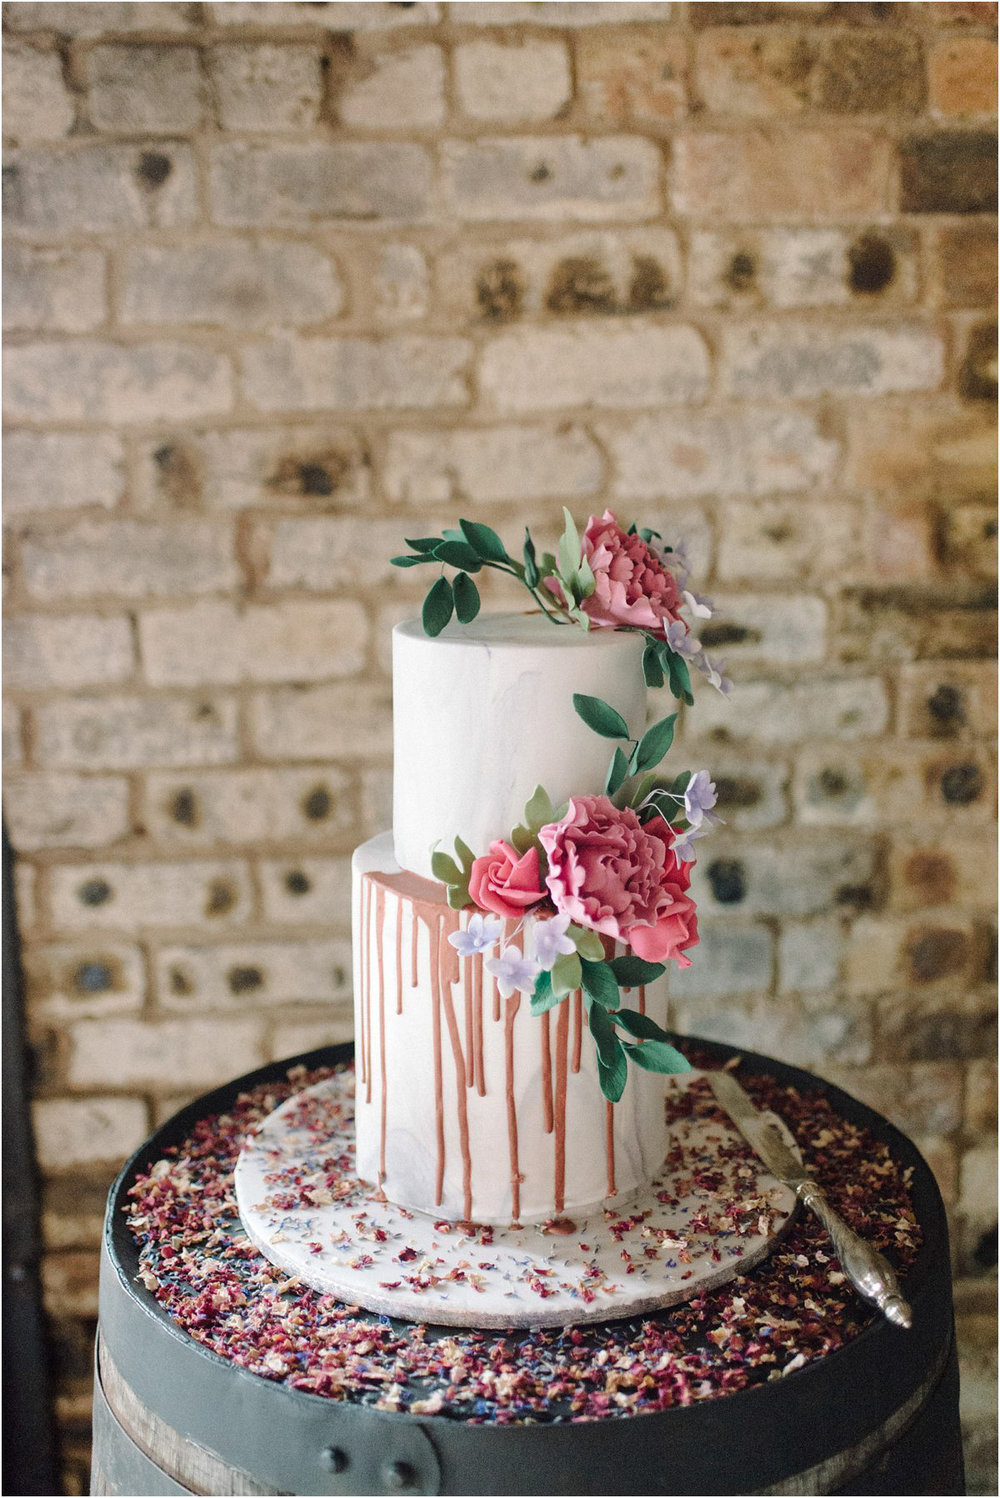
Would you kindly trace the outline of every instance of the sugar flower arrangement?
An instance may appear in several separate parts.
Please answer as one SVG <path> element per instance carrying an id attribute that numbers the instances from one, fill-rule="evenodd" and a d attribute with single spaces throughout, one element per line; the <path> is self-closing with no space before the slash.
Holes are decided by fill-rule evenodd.
<path id="1" fill-rule="evenodd" d="M 677 713 L 660 720 L 636 740 L 616 708 L 598 698 L 574 693 L 574 709 L 592 731 L 616 743 L 601 795 L 579 795 L 556 807 L 543 787 L 536 787 L 519 824 L 478 855 L 457 837 L 454 856 L 437 849 L 431 871 L 445 885 L 451 908 L 474 912 L 448 939 L 462 957 L 480 956 L 505 999 L 515 992 L 530 995 L 531 1012 L 539 1016 L 581 990 L 596 1051 L 601 1090 L 613 1102 L 622 1097 L 630 1062 L 652 1072 L 686 1071 L 689 1065 L 650 1016 L 621 1006 L 621 990 L 640 988 L 663 975 L 668 961 L 690 967 L 687 951 L 698 942 L 696 907 L 688 892 L 695 843 L 715 822 L 716 789 L 706 769 L 666 779 L 657 770 L 672 744 Z M 526 528 L 522 562 L 511 557 L 491 527 L 464 520 L 438 538 L 407 540 L 412 554 L 392 559 L 401 567 L 438 563 L 443 570 L 425 597 L 422 616 L 425 632 L 437 636 L 454 616 L 466 624 L 477 616 L 481 599 L 471 575 L 487 566 L 507 572 L 523 583 L 552 623 L 636 631 L 644 635 L 643 669 L 646 683 L 691 704 L 690 666 L 696 667 L 724 694 L 731 686 L 720 665 L 710 661 L 694 636 L 691 621 L 711 617 L 711 605 L 688 589 L 688 568 L 681 549 L 665 547 L 651 530 L 623 529 L 610 511 L 590 519 L 582 538 L 566 510 L 557 556 L 538 555 Z M 444 577 L 444 566 L 457 570 L 453 582 Z M 616 943 L 628 950 L 615 957 Z"/>

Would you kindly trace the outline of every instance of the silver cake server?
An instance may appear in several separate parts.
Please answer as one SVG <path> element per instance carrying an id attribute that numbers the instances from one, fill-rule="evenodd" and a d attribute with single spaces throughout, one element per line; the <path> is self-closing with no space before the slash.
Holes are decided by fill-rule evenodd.
<path id="1" fill-rule="evenodd" d="M 912 1324 L 911 1307 L 903 1296 L 896 1274 L 884 1256 L 855 1233 L 831 1207 L 820 1186 L 813 1180 L 784 1137 L 777 1118 L 760 1110 L 730 1071 L 713 1070 L 705 1073 L 717 1101 L 760 1159 L 777 1179 L 793 1190 L 801 1202 L 815 1213 L 829 1234 L 844 1273 L 861 1296 L 878 1307 L 889 1320 L 899 1327 L 908 1329 Z"/>

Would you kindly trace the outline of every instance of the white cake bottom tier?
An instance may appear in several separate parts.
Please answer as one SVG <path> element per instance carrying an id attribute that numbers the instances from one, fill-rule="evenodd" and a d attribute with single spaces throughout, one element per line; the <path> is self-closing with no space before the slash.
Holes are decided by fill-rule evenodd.
<path id="1" fill-rule="evenodd" d="M 448 1220 L 502 1223 L 542 1221 L 585 1212 L 610 1197 L 625 1196 L 651 1181 L 667 1151 L 664 1077 L 631 1068 L 623 1097 L 612 1106 L 600 1092 L 594 1049 L 578 992 L 542 1017 L 532 1016 L 528 997 L 515 993 L 503 1000 L 481 957 L 460 958 L 447 937 L 467 924 L 469 913 L 450 910 L 442 886 L 400 869 L 394 860 L 392 835 L 386 832 L 357 848 L 353 862 L 357 1172 L 397 1204 Z M 623 1003 L 666 1023 L 665 983 L 661 980 L 645 989 L 623 992 Z M 508 921 L 506 937 L 520 947 L 524 932 Z"/>

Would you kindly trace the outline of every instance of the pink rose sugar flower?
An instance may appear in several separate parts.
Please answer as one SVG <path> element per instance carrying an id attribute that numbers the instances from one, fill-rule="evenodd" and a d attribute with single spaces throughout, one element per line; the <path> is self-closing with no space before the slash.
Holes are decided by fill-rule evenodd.
<path id="1" fill-rule="evenodd" d="M 473 861 L 469 879 L 469 893 L 475 904 L 505 918 L 519 918 L 525 910 L 543 900 L 545 892 L 541 886 L 540 862 L 537 848 L 532 847 L 523 856 L 510 844 L 504 841 L 495 841 L 490 844 L 489 853 Z"/>
<path id="2" fill-rule="evenodd" d="M 681 596 L 676 580 L 639 534 L 626 534 L 611 511 L 606 509 L 602 517 L 591 516 L 583 537 L 583 551 L 595 576 L 595 591 L 583 601 L 582 607 L 595 625 L 617 627 L 628 626 L 664 636 L 669 623 L 678 621 Z"/>
<path id="3" fill-rule="evenodd" d="M 570 799 L 563 821 L 542 827 L 539 836 L 548 858 L 547 886 L 557 910 L 583 926 L 621 941 L 636 923 L 651 924 L 655 916 L 668 849 L 660 838 L 649 838 L 632 808 L 617 809 L 607 796 L 579 796 Z"/>
<path id="4" fill-rule="evenodd" d="M 680 968 L 690 967 L 691 961 L 685 954 L 685 949 L 698 943 L 697 917 L 695 904 L 688 894 L 691 863 L 679 862 L 671 848 L 674 831 L 661 816 L 648 821 L 642 829 L 648 838 L 662 844 L 664 855 L 654 920 L 651 925 L 636 925 L 629 930 L 627 939 L 636 955 L 650 962 L 676 961 Z"/>

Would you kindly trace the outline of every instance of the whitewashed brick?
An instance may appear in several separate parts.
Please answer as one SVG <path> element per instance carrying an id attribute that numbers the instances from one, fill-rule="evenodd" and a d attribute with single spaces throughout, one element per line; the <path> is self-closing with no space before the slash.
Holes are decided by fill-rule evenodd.
<path id="1" fill-rule="evenodd" d="M 598 328 L 579 324 L 563 329 L 521 329 L 498 335 L 485 346 L 480 361 L 480 383 L 485 399 L 497 409 L 522 412 L 582 405 L 631 410 L 637 407 L 693 402 L 704 396 L 709 380 L 709 355 L 699 332 L 687 326 Z"/>
<path id="2" fill-rule="evenodd" d="M 9 517 L 39 511 L 94 506 L 113 508 L 121 498 L 123 487 L 122 446 L 119 438 L 109 433 L 40 433 L 11 431 L 6 435 L 3 445 L 3 473 L 4 507 Z"/>
<path id="3" fill-rule="evenodd" d="M 476 120 L 510 123 L 536 122 L 553 118 L 568 104 L 572 90 L 568 53 L 564 43 L 557 41 L 528 41 L 511 44 L 483 41 L 466 43 L 456 47 L 454 55 L 455 83 L 460 105 L 465 114 Z"/>
<path id="4" fill-rule="evenodd" d="M 649 21 L 666 22 L 670 20 L 673 7 L 668 0 L 648 0 L 644 3 L 632 3 L 628 0 L 613 0 L 609 3 L 602 3 L 598 0 L 561 0 L 555 12 L 550 0 L 484 0 L 459 0 L 450 7 L 451 19 L 462 25 L 499 26 L 520 24 L 577 28 Z"/>
<path id="5" fill-rule="evenodd" d="M 401 552 L 403 539 L 398 520 L 372 520 L 346 516 L 287 518 L 262 523 L 260 535 L 269 542 L 268 585 L 273 588 L 303 588 L 326 592 L 335 589 L 382 582 L 399 586 L 403 573 L 391 565 L 391 556 Z"/>
<path id="6" fill-rule="evenodd" d="M 987 1224 L 996 1219 L 997 1206 L 998 1154 L 995 1142 L 981 1144 L 965 1151 L 962 1156 L 960 1168 L 960 1203 L 964 1212 L 978 1223 Z"/>
<path id="7" fill-rule="evenodd" d="M 124 929 L 194 925 L 223 926 L 246 919 L 252 902 L 247 867 L 235 859 L 176 863 L 101 863 L 53 868 L 50 872 L 50 895 L 54 925 L 67 930 Z"/>
<path id="8" fill-rule="evenodd" d="M 776 665 L 812 664 L 823 660 L 826 652 L 828 608 L 822 599 L 809 595 L 721 595 L 713 592 L 714 617 L 699 628 L 699 635 L 714 659 L 721 656 L 730 662 L 765 660 Z"/>
<path id="9" fill-rule="evenodd" d="M 309 601 L 240 608 L 228 602 L 209 601 L 187 608 L 155 609 L 139 617 L 140 646 L 145 673 L 152 685 L 236 684 L 242 681 L 277 682 L 323 680 L 356 674 L 365 662 L 369 632 L 368 618 L 361 604 L 347 600 Z"/>
<path id="10" fill-rule="evenodd" d="M 20 766 L 23 762 L 23 716 L 20 709 L 15 704 L 5 701 L 3 705 L 2 724 L 2 762 L 5 770 Z"/>
<path id="11" fill-rule="evenodd" d="M 249 346 L 242 355 L 244 388 L 250 400 L 263 411 L 304 410 L 424 409 L 468 404 L 465 375 L 472 349 L 467 339 L 401 335 L 376 341 L 358 338 L 281 339 Z"/>
<path id="12" fill-rule="evenodd" d="M 202 122 L 204 102 L 198 51 L 192 47 L 157 43 L 146 45 L 96 45 L 86 56 L 90 120 L 97 129 L 116 133 L 192 131 Z"/>
<path id="13" fill-rule="evenodd" d="M 298 938 L 294 941 L 245 941 L 219 946 L 204 945 L 167 947 L 156 953 L 155 966 L 157 986 L 161 1004 L 171 1010 L 249 1008 L 264 1004 L 327 1001 L 348 998 L 351 991 L 351 949 L 349 939 L 313 941 Z"/>
<path id="14" fill-rule="evenodd" d="M 754 758 L 743 750 L 735 751 L 723 749 L 714 744 L 705 758 L 719 796 L 718 810 L 728 826 L 740 829 L 774 827 L 788 819 L 787 791 L 790 769 L 775 757 Z"/>
<path id="15" fill-rule="evenodd" d="M 264 919 L 281 924 L 318 924 L 328 928 L 342 928 L 349 931 L 351 922 L 351 862 L 349 858 L 311 858 L 264 860 L 258 864 Z"/>
<path id="16" fill-rule="evenodd" d="M 773 997 L 733 999 L 721 994 L 707 1005 L 701 996 L 675 1003 L 673 1022 L 678 1028 L 742 1049 L 780 1055 L 794 1065 L 816 1068 L 824 1072 L 832 1065 L 864 1065 L 872 1058 L 872 1019 L 864 1004 L 847 1002 L 822 994 L 787 1000 Z"/>
<path id="17" fill-rule="evenodd" d="M 724 308 L 746 308 L 762 301 L 775 307 L 847 306 L 859 298 L 851 283 L 851 251 L 867 237 L 838 229 L 787 228 L 697 232 L 692 235 L 689 253 L 689 292 L 696 304 Z M 878 299 L 913 301 L 918 293 L 919 242 L 914 234 L 881 229 L 876 236 L 892 263 L 891 280 Z"/>
<path id="18" fill-rule="evenodd" d="M 75 0 L 71 3 L 60 3 L 56 0 L 44 0 L 40 3 L 33 3 L 29 0 L 21 0 L 10 7 L 5 21 L 14 30 L 20 32 L 50 30 L 69 37 L 95 37 L 107 32 L 128 32 L 148 30 L 155 32 L 181 32 L 189 30 L 195 23 L 189 3 L 162 3 L 158 0 L 144 0 L 140 5 L 131 0 L 115 3 L 111 0 Z"/>
<path id="19" fill-rule="evenodd" d="M 343 300 L 341 283 L 329 255 L 307 245 L 257 239 L 250 243 L 236 240 L 169 247 L 144 247 L 131 250 L 125 258 L 121 317 L 126 324 L 205 324 L 262 329 L 319 323 L 341 311 Z"/>
<path id="20" fill-rule="evenodd" d="M 431 206 L 431 161 L 423 147 L 407 143 L 334 143 L 316 141 L 300 144 L 228 142 L 212 150 L 210 176 L 214 221 L 221 224 L 252 227 L 299 226 L 332 219 L 407 220 L 423 218 Z"/>
<path id="21" fill-rule="evenodd" d="M 269 760 L 316 758 L 364 758 L 391 752 L 392 726 L 389 687 L 374 683 L 356 683 L 347 685 L 278 688 L 257 694 L 252 704 L 251 719 L 254 740 L 260 755 Z"/>
<path id="22" fill-rule="evenodd" d="M 316 123 L 323 100 L 323 78 L 320 49 L 310 46 L 258 44 L 220 44 L 210 53 L 210 68 L 219 111 L 219 123 L 224 130 L 274 133 L 307 129 Z"/>
<path id="23" fill-rule="evenodd" d="M 831 992 L 839 981 L 841 955 L 843 947 L 843 934 L 839 923 L 832 921 L 814 921 L 783 925 L 778 942 L 779 989 L 783 992 Z"/>
<path id="24" fill-rule="evenodd" d="M 587 140 L 577 137 L 502 139 L 444 142 L 441 153 L 446 208 L 460 220 L 624 220 L 653 218 L 660 212 L 662 159 L 656 145 L 637 137 L 609 137 Z"/>
<path id="25" fill-rule="evenodd" d="M 36 600 L 51 601 L 113 593 L 123 597 L 138 598 L 174 593 L 195 594 L 231 588 L 239 581 L 230 529 L 213 521 L 191 520 L 175 523 L 156 524 L 126 520 L 87 520 L 56 534 L 25 538 L 22 544 L 22 564 L 26 589 Z"/>
<path id="26" fill-rule="evenodd" d="M 15 141 L 52 140 L 67 136 L 73 125 L 75 116 L 73 99 L 64 81 L 59 52 L 39 49 L 10 40 L 4 48 L 3 85 L 3 135 Z"/>
<path id="27" fill-rule="evenodd" d="M 684 1014 L 684 1001 L 690 999 L 725 999 L 734 994 L 765 992 L 770 989 L 774 966 L 773 935 L 762 926 L 729 924 L 721 926 L 705 923 L 700 926 L 700 941 L 691 967 L 682 971 L 671 969 L 669 981 L 672 1007 Z M 699 1019 L 692 1021 L 690 1028 L 697 1033 L 705 1034 Z"/>
<path id="28" fill-rule="evenodd" d="M 330 765 L 304 768 L 256 768 L 148 775 L 145 814 L 149 831 L 160 843 L 199 847 L 259 845 L 269 849 L 286 842 L 316 844 L 355 834 L 358 801 L 353 781 L 344 772 Z"/>
<path id="29" fill-rule="evenodd" d="M 869 841 L 851 842 L 827 836 L 820 841 L 778 846 L 771 842 L 748 845 L 722 833 L 698 843 L 698 859 L 692 874 L 691 890 L 701 915 L 733 914 L 801 917 L 833 913 L 844 904 L 857 903 L 857 891 L 870 886 L 874 875 L 874 849 Z"/>
<path id="30" fill-rule="evenodd" d="M 131 625 L 127 618 L 86 615 L 47 616 L 22 614 L 5 620 L 3 634 L 3 665 L 5 685 L 9 688 L 75 687 L 122 684 L 132 675 L 134 660 Z"/>
<path id="31" fill-rule="evenodd" d="M 31 248 L 9 241 L 4 245 L 3 258 L 4 289 L 3 326 L 8 331 L 85 332 L 98 327 L 107 316 L 104 255 L 96 250 L 73 250 Z"/>
<path id="32" fill-rule="evenodd" d="M 391 243 L 382 247 L 377 268 L 372 279 L 375 296 L 375 314 L 383 321 L 412 321 L 424 317 L 428 310 L 430 298 L 430 271 L 426 257 L 416 246 L 403 243 Z"/>
<path id="33" fill-rule="evenodd" d="M 422 0 L 404 7 L 386 0 L 309 0 L 243 0 L 227 0 L 211 7 L 214 20 L 220 25 L 281 27 L 300 25 L 313 29 L 326 28 L 336 32 L 393 29 L 434 24 L 441 18 L 441 5 Z"/>
<path id="34" fill-rule="evenodd" d="M 19 931 L 25 936 L 31 936 L 39 924 L 40 915 L 39 906 L 39 872 L 36 866 L 28 863 L 22 857 L 14 860 L 13 870 L 14 902 Z"/>
<path id="35" fill-rule="evenodd" d="M 147 1107 L 143 1099 L 116 1097 L 90 1097 L 83 1099 L 60 1098 L 37 1100 L 32 1107 L 32 1119 L 38 1159 L 41 1169 L 57 1172 L 97 1162 L 117 1162 L 126 1157 L 143 1142 L 149 1130 Z"/>
<path id="36" fill-rule="evenodd" d="M 6 348 L 4 355 L 6 409 L 9 417 L 59 421 L 94 420 L 116 425 L 224 413 L 232 406 L 232 375 L 228 359 L 203 348 L 163 342 L 140 345 L 122 345 L 81 340 L 77 342 L 56 341 Z"/>
<path id="37" fill-rule="evenodd" d="M 172 141 L 157 142 L 154 146 L 81 144 L 56 151 L 23 150 L 12 154 L 5 172 L 4 223 L 8 230 L 25 230 L 34 234 L 113 233 L 120 229 L 181 227 L 196 220 L 197 206 L 191 147 Z"/>
<path id="38" fill-rule="evenodd" d="M 309 1020 L 288 1020 L 275 1024 L 272 1031 L 270 1051 L 272 1060 L 281 1060 L 305 1054 L 319 1048 L 350 1041 L 354 1038 L 353 1005 L 345 1004 L 338 1009 L 328 1008 L 320 1018 Z"/>
<path id="39" fill-rule="evenodd" d="M 332 506 L 364 510 L 369 496 L 370 480 L 367 448 L 358 434 L 337 426 L 316 424 L 267 429 L 232 429 L 215 432 L 184 432 L 169 440 L 155 439 L 144 446 L 139 456 L 135 501 L 143 507 L 164 505 L 178 509 L 200 506 L 211 509 L 228 510 L 293 503 L 310 510 Z"/>
<path id="40" fill-rule="evenodd" d="M 726 393 L 760 400 L 771 398 L 811 398 L 830 394 L 879 395 L 937 389 L 944 375 L 944 347 L 939 333 L 918 325 L 830 327 L 787 324 L 729 327 L 723 331 L 722 361 Z"/>
<path id="41" fill-rule="evenodd" d="M 390 769 L 376 765 L 363 767 L 362 776 L 362 793 L 361 804 L 363 816 L 364 837 L 372 837 L 392 826 L 393 788 L 393 777 Z"/>
<path id="42" fill-rule="evenodd" d="M 27 1004 L 32 1021 L 63 1021 L 114 1013 L 138 1012 L 148 996 L 144 955 L 137 945 L 115 941 L 98 935 L 86 940 L 75 942 L 33 942 L 25 946 L 24 961 Z"/>
<path id="43" fill-rule="evenodd" d="M 552 429 L 515 425 L 498 428 L 393 432 L 388 439 L 383 476 L 386 491 L 393 502 L 416 504 L 488 503 L 528 499 L 591 497 L 601 486 L 604 471 L 599 447 L 579 425 Z"/>
<path id="44" fill-rule="evenodd" d="M 262 1022 L 257 1018 L 228 1015 L 220 1020 L 188 1017 L 156 1022 L 127 1018 L 82 1021 L 71 1029 L 70 1084 L 81 1087 L 112 1086 L 122 1088 L 138 1086 L 157 1091 L 174 1090 L 182 1076 L 190 1087 L 207 1088 L 262 1065 Z"/>
<path id="45" fill-rule="evenodd" d="M 46 767 L 76 769 L 125 769 L 147 766 L 215 765 L 234 762 L 239 754 L 236 702 L 225 699 L 123 695 L 80 697 L 41 704 L 34 711 L 38 763 Z"/>
<path id="46" fill-rule="evenodd" d="M 30 772 L 5 776 L 4 806 L 12 844 L 20 852 L 51 848 L 97 848 L 109 846 L 128 835 L 130 828 L 128 781 L 123 777 L 103 776 L 84 777 L 70 774 Z"/>
<path id="47" fill-rule="evenodd" d="M 611 452 L 615 468 L 614 493 L 625 499 L 667 498 L 690 499 L 729 494 L 750 497 L 812 489 L 829 481 L 838 459 L 839 445 L 822 434 L 815 418 L 799 413 L 755 413 L 751 416 L 697 413 L 679 417 L 666 414 L 643 416 L 625 426 L 598 425 L 597 431 Z"/>
<path id="48" fill-rule="evenodd" d="M 740 682 L 738 712 L 732 699 L 703 691 L 690 711 L 690 727 L 696 734 L 757 739 L 765 742 L 786 743 L 812 737 L 830 737 L 849 740 L 882 734 L 888 724 L 889 706 L 883 681 L 875 678 L 842 679 L 809 677 L 803 681 L 788 684 L 744 681 Z"/>
<path id="49" fill-rule="evenodd" d="M 851 572 L 852 560 L 860 556 L 863 515 L 859 507 L 850 504 L 771 501 L 753 504 L 729 504 L 722 506 L 719 519 L 718 576 L 727 583 L 741 578 L 757 583 L 785 578 L 799 585 L 808 579 L 834 577 L 841 580 Z"/>
<path id="50" fill-rule="evenodd" d="M 433 45 L 423 45 L 366 59 L 364 76 L 349 79 L 337 101 L 337 113 L 343 124 L 357 128 L 382 130 L 431 128 L 441 124 L 445 116 L 444 81 L 444 65 L 441 49 Z"/>
<path id="51" fill-rule="evenodd" d="M 930 827 L 940 853 L 959 823 L 981 824 L 988 786 L 993 780 L 991 765 L 969 746 L 949 750 L 944 746 L 882 744 L 876 749 L 846 751 L 842 746 L 808 749 L 799 755 L 794 788 L 797 820 L 809 825 L 887 826 L 911 824 L 919 828 Z M 973 793 L 965 802 L 947 799 L 943 790 L 956 776 L 959 789 L 968 785 Z"/>
<path id="52" fill-rule="evenodd" d="M 632 314 L 673 308 L 681 285 L 682 267 L 678 238 L 672 229 L 650 227 L 583 230 L 549 239 L 503 239 L 460 244 L 443 252 L 438 261 L 438 279 L 443 306 L 456 317 L 503 323 L 517 317 L 551 313 L 560 316 Z"/>

